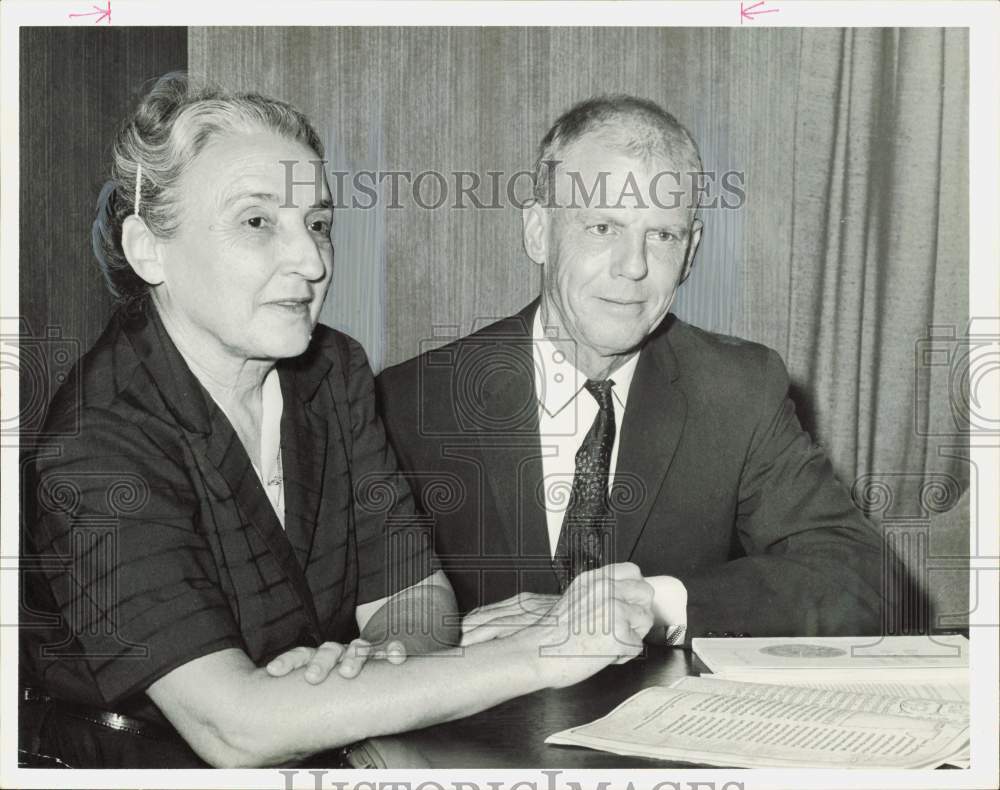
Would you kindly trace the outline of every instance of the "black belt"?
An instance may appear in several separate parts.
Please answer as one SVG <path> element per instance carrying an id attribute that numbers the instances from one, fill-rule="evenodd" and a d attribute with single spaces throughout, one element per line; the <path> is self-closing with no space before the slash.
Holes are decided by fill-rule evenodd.
<path id="1" fill-rule="evenodd" d="M 53 698 L 42 690 L 34 687 L 21 687 L 19 696 L 22 702 L 49 706 L 49 710 L 56 714 L 81 720 L 125 734 L 159 740 L 179 741 L 188 748 L 186 743 L 177 732 L 172 729 L 123 714 Z M 333 768 L 366 768 L 385 767 L 385 763 L 373 755 L 378 755 L 377 749 L 374 753 L 364 742 L 322 752 L 307 759 L 300 765 Z"/>
<path id="2" fill-rule="evenodd" d="M 52 698 L 43 691 L 33 687 L 22 687 L 20 693 L 21 701 L 31 703 L 49 703 L 60 713 L 117 731 L 143 737 L 177 740 L 181 737 L 172 729 L 123 714 L 94 707 Z"/>

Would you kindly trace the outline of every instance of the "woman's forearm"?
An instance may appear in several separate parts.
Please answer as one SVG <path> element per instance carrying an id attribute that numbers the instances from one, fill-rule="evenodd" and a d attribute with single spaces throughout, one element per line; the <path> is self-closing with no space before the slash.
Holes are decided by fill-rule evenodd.
<path id="1" fill-rule="evenodd" d="M 444 654 L 415 657 L 398 666 L 370 661 L 359 676 L 348 680 L 333 672 L 320 685 L 306 683 L 302 669 L 278 679 L 255 667 L 243 651 L 228 649 L 193 661 L 153 684 L 148 693 L 196 752 L 209 763 L 219 767 L 245 767 L 288 764 L 314 753 L 374 736 L 405 731 L 469 715 L 506 700 L 546 686 L 537 651 L 514 637 Z"/>
<path id="2" fill-rule="evenodd" d="M 476 713 L 513 697 L 547 687 L 570 685 L 610 664 L 628 659 L 642 651 L 641 639 L 652 624 L 652 588 L 642 580 L 635 564 L 610 565 L 580 575 L 550 611 L 550 622 L 521 630 L 509 637 L 407 660 L 402 665 L 370 661 L 358 677 L 347 679 L 334 672 L 318 684 L 307 683 L 302 669 L 279 678 L 257 668 L 243 651 L 230 648 L 189 661 L 152 684 L 146 692 L 194 750 L 210 764 L 227 767 L 277 765 L 370 737 L 410 730 Z"/>

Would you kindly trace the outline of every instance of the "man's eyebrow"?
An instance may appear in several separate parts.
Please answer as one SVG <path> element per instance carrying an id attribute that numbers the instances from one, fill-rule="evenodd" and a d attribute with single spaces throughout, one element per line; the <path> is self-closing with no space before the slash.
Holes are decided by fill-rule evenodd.
<path id="1" fill-rule="evenodd" d="M 604 207 L 589 207 L 581 210 L 577 216 L 584 222 L 588 222 L 603 221 L 609 223 L 615 223 L 620 221 L 621 217 L 621 213 L 616 214 Z"/>
<path id="2" fill-rule="evenodd" d="M 601 208 L 587 208 L 581 210 L 578 215 L 581 224 L 607 224 L 626 225 L 630 223 L 623 219 L 623 214 Z M 674 223 L 667 223 L 648 228 L 649 232 L 667 231 L 679 235 L 688 234 L 689 226 L 681 221 Z"/>
<path id="3" fill-rule="evenodd" d="M 328 197 L 324 197 L 318 202 L 311 205 L 309 209 L 328 209 L 333 210 L 334 204 L 332 198 Z"/>
<path id="4" fill-rule="evenodd" d="M 686 234 L 689 230 L 689 226 L 684 223 L 679 223 L 669 224 L 670 223 L 651 228 L 652 231 L 658 231 L 662 230 L 677 234 Z"/>

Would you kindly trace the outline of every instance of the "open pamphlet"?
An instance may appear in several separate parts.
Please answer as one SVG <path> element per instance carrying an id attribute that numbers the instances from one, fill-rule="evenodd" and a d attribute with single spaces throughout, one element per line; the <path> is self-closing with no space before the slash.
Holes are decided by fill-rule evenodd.
<path id="1" fill-rule="evenodd" d="M 621 754 L 707 765 L 735 767 L 930 768 L 946 764 L 969 767 L 968 641 L 959 635 L 930 637 L 694 639 L 692 644 L 697 655 L 716 674 L 683 678 L 670 685 L 647 688 L 630 698 L 599 720 L 551 735 L 547 743 L 583 746 Z"/>
<path id="2" fill-rule="evenodd" d="M 546 743 L 582 746 L 620 754 L 717 766 L 738 767 L 899 768 L 931 768 L 948 763 L 966 765 L 969 739 L 968 703 L 892 697 L 767 684 L 746 683 L 708 677 L 685 677 L 670 685 L 643 689 L 601 719 L 551 735 Z"/>

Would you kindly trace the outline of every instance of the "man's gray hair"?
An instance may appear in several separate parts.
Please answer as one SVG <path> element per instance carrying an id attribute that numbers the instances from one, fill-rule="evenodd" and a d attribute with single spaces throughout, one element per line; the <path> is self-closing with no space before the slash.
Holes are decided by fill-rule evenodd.
<path id="1" fill-rule="evenodd" d="M 578 103 L 562 114 L 541 141 L 535 165 L 534 198 L 544 205 L 550 200 L 550 178 L 557 168 L 550 163 L 559 160 L 568 147 L 589 133 L 599 134 L 609 147 L 641 160 L 658 160 L 669 163 L 671 167 L 681 173 L 701 172 L 702 165 L 697 146 L 688 130 L 672 115 L 653 101 L 628 95 L 620 94 L 594 97 Z"/>

